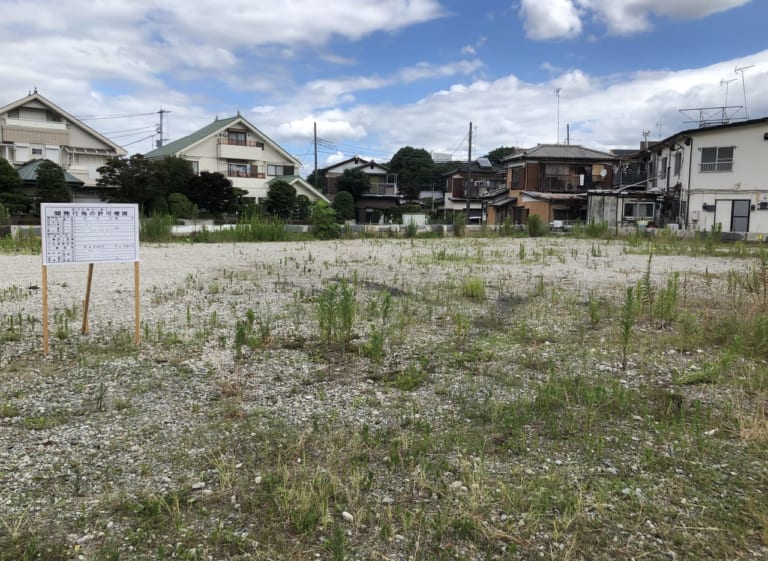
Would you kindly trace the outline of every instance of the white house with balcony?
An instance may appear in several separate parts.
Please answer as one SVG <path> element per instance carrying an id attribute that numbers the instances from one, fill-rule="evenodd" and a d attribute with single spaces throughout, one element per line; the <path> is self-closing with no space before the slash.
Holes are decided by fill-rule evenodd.
<path id="1" fill-rule="evenodd" d="M 370 188 L 366 193 L 361 194 L 355 202 L 355 220 L 359 223 L 376 223 L 384 221 L 388 211 L 403 203 L 403 197 L 398 188 L 397 174 L 392 173 L 388 167 L 374 161 L 357 156 L 348 159 L 319 170 L 318 174 L 324 178 L 325 184 L 325 191 L 332 200 L 338 192 L 338 182 L 346 170 L 359 170 L 368 177 Z"/>
<path id="2" fill-rule="evenodd" d="M 99 176 L 97 169 L 105 164 L 108 159 L 125 155 L 125 150 L 42 96 L 35 90 L 24 97 L 0 108 L 0 158 L 4 158 L 17 169 L 36 159 L 47 159 L 59 165 L 70 175 L 82 182 L 82 186 L 73 189 L 74 201 L 98 201 L 100 192 L 96 185 Z"/>
<path id="3" fill-rule="evenodd" d="M 722 232 L 728 232 L 749 238 L 768 234 L 768 174 L 765 166 L 768 159 L 768 117 L 737 122 L 711 125 L 679 132 L 659 142 L 651 148 L 647 189 L 680 201 L 677 220 L 681 228 L 703 231 L 718 225 Z"/>
<path id="4" fill-rule="evenodd" d="M 320 199 L 328 202 L 325 196 L 298 175 L 302 163 L 282 148 L 238 113 L 235 117 L 217 119 L 189 135 L 144 154 L 145 158 L 155 160 L 173 156 L 184 158 L 190 162 L 195 173 L 206 172 L 217 172 L 227 177 L 235 188 L 242 189 L 247 192 L 245 198 L 251 202 L 259 202 L 267 197 L 270 182 L 278 178 L 283 179 L 294 187 L 298 195 L 306 195 L 312 202 Z"/>

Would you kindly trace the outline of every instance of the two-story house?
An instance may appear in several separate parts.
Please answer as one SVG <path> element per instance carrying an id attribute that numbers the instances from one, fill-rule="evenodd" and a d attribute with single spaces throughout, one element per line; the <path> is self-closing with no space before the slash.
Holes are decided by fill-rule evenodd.
<path id="1" fill-rule="evenodd" d="M 525 223 L 529 214 L 536 214 L 546 222 L 587 220 L 587 192 L 592 189 L 611 189 L 614 165 L 617 159 L 614 155 L 576 145 L 552 144 L 540 144 L 530 149 L 520 151 L 502 160 L 507 169 L 506 181 L 510 203 L 505 212 L 515 223 Z"/>
<path id="2" fill-rule="evenodd" d="M 768 154 L 768 117 L 732 123 L 724 123 L 681 131 L 661 141 L 650 149 L 648 189 L 673 194 L 679 201 L 676 219 L 681 228 L 696 230 L 710 230 L 715 226 L 726 232 L 742 235 L 768 234 L 768 177 L 765 171 L 765 161 Z"/>
<path id="3" fill-rule="evenodd" d="M 495 197 L 506 192 L 505 166 L 495 165 L 486 158 L 479 158 L 467 164 L 457 163 L 457 167 L 443 174 L 445 181 L 445 194 L 442 204 L 439 208 L 445 214 L 463 212 L 467 215 L 468 221 L 477 223 L 489 221 L 494 222 L 494 216 L 489 216 L 489 202 L 493 201 Z"/>
<path id="4" fill-rule="evenodd" d="M 99 175 L 97 171 L 109 159 L 125 155 L 125 150 L 42 96 L 35 90 L 25 97 L 0 108 L 0 158 L 4 158 L 18 169 L 35 160 L 50 160 L 65 169 L 68 182 L 73 188 L 74 201 L 100 201 L 102 192 L 96 185 Z M 23 169 L 32 169 L 28 165 Z"/>
<path id="5" fill-rule="evenodd" d="M 155 160 L 173 156 L 187 159 L 196 174 L 204 171 L 212 173 L 217 172 L 227 177 L 234 187 L 246 191 L 245 200 L 255 203 L 265 200 L 271 182 L 277 179 L 285 180 L 296 189 L 297 195 L 306 195 L 312 202 L 321 199 L 327 201 L 325 196 L 298 175 L 302 163 L 239 114 L 233 117 L 219 119 L 184 137 L 157 148 L 145 154 L 145 158 Z"/>
<path id="6" fill-rule="evenodd" d="M 372 160 L 368 160 L 357 156 L 348 159 L 319 170 L 318 175 L 325 178 L 325 191 L 329 198 L 333 199 L 338 191 L 338 180 L 346 170 L 360 170 L 368 176 L 370 183 L 370 187 L 367 193 L 362 194 L 355 202 L 356 215 L 355 220 L 359 223 L 367 223 L 378 222 L 377 217 L 381 217 L 387 210 L 397 207 L 403 202 L 403 197 L 398 188 L 397 175 L 392 173 L 389 168 Z"/>

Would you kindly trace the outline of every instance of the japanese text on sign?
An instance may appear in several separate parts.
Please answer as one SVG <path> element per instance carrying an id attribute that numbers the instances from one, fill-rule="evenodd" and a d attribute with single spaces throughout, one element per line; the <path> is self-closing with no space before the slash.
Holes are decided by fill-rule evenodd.
<path id="1" fill-rule="evenodd" d="M 41 203 L 42 251 L 44 265 L 72 263 L 96 263 L 138 261 L 139 235 L 140 218 L 138 208 L 136 204 Z"/>

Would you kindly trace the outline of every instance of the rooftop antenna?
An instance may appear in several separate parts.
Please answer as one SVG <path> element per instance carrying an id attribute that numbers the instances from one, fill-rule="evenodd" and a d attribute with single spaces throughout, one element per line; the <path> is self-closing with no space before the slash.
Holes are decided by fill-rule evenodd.
<path id="1" fill-rule="evenodd" d="M 743 91 L 744 101 L 745 119 L 748 120 L 749 118 L 748 116 L 747 103 L 745 85 L 744 76 L 744 72 L 749 69 L 755 65 L 747 65 L 749 66 L 739 67 L 737 66 L 735 69 L 735 73 L 741 73 Z"/>
<path id="2" fill-rule="evenodd" d="M 737 79 L 733 79 L 727 80 L 722 78 L 720 84 L 721 86 L 725 85 L 725 94 L 724 107 L 728 107 L 728 92 L 729 84 Z"/>
<path id="3" fill-rule="evenodd" d="M 556 88 L 555 90 L 555 94 L 557 98 L 557 140 L 556 144 L 559 144 L 559 133 L 560 111 L 560 96 L 561 88 Z"/>

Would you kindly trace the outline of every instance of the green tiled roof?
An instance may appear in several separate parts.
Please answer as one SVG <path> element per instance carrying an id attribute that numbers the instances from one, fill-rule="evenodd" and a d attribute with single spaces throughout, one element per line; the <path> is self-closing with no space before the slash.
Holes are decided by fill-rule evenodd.
<path id="1" fill-rule="evenodd" d="M 242 118 L 240 115 L 224 119 L 218 119 L 189 135 L 169 143 L 145 154 L 145 158 L 152 159 L 163 158 L 167 156 L 172 156 L 192 145 L 204 139 L 219 130 Z"/>
<path id="2" fill-rule="evenodd" d="M 17 170 L 18 174 L 22 181 L 27 183 L 31 182 L 33 183 L 37 181 L 37 170 L 41 163 L 51 160 L 40 159 L 36 159 L 26 163 Z M 66 171 L 67 170 L 63 170 L 65 182 L 72 186 L 80 186 L 84 185 L 84 182 Z"/>

